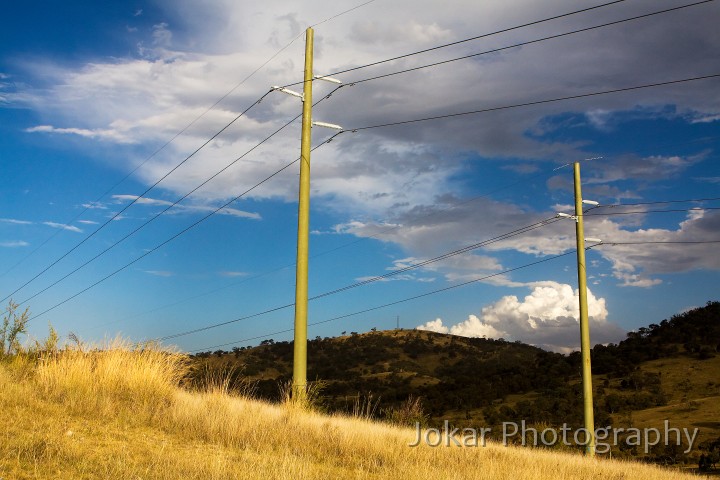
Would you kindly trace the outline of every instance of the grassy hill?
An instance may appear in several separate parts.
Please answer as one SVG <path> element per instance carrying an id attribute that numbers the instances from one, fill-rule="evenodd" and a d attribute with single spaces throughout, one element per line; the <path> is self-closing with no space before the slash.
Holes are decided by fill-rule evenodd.
<path id="1" fill-rule="evenodd" d="M 395 330 L 382 332 L 354 333 L 337 338 L 317 338 L 309 342 L 308 377 L 323 382 L 322 405 L 330 412 L 350 412 L 363 410 L 378 418 L 392 419 L 419 397 L 424 410 L 408 417 L 411 422 L 423 416 L 428 425 L 439 425 L 446 419 L 455 425 L 475 427 L 496 426 L 506 421 L 525 421 L 534 425 L 582 425 L 582 407 L 579 354 L 561 355 L 517 342 L 477 338 L 466 338 L 414 330 Z M 679 427 L 700 428 L 699 439 L 706 450 L 720 445 L 720 358 L 716 356 L 720 343 L 720 302 L 710 302 L 704 307 L 692 310 L 630 333 L 627 339 L 617 345 L 597 345 L 592 353 L 596 426 L 660 427 L 666 419 Z M 204 353 L 196 356 L 197 371 L 223 372 L 241 385 L 253 380 L 258 397 L 277 401 L 279 394 L 278 385 L 289 381 L 292 369 L 292 343 L 267 340 L 257 347 Z M 695 461 L 699 453 L 688 456 L 674 448 L 656 447 L 648 455 L 636 448 L 616 448 L 612 455 L 627 457 L 640 455 L 662 463 Z"/>
<path id="2" fill-rule="evenodd" d="M 68 348 L 0 358 L 0 413 L 3 427 L 0 448 L 0 478 L 7 479 L 225 479 L 248 478 L 298 479 L 347 478 L 372 479 L 462 478 L 569 479 L 602 479 L 643 478 L 647 480 L 690 478 L 679 471 L 615 460 L 593 459 L 566 453 L 509 447 L 489 442 L 486 447 L 408 447 L 415 435 L 411 429 L 344 416 L 319 414 L 292 402 L 274 404 L 229 394 L 225 378 L 195 376 L 196 389 L 182 382 L 191 366 L 187 357 L 149 347 L 133 350 L 118 343 L 99 349 Z"/>

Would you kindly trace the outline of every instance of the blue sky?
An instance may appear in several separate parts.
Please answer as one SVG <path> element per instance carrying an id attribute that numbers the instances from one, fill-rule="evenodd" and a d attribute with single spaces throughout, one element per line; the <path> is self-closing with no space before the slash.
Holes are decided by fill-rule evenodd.
<path id="1" fill-rule="evenodd" d="M 107 222 L 274 85 L 287 85 L 302 79 L 304 27 L 315 26 L 315 74 L 331 73 L 600 4 L 584 1 L 514 2 L 456 2 L 452 9 L 427 1 L 378 0 L 336 17 L 359 3 L 278 1 L 269 8 L 249 1 L 69 2 L 26 2 L 10 6 L 0 30 L 0 163 L 5 183 L 0 199 L 0 291 L 31 309 L 30 334 L 42 339 L 50 322 L 59 332 L 94 341 L 120 334 L 134 340 L 157 338 L 240 318 L 294 302 L 297 164 L 162 247 L 156 247 L 299 156 L 299 122 L 293 123 L 249 154 L 244 154 L 300 112 L 300 101 L 275 91 L 111 222 Z M 628 331 L 717 298 L 720 264 L 716 243 L 688 243 L 720 239 L 720 200 L 660 203 L 664 201 L 720 198 L 720 82 L 718 78 L 342 134 L 312 154 L 312 187 L 310 296 L 321 294 L 573 211 L 571 162 L 582 161 L 583 197 L 608 205 L 587 213 L 586 234 L 610 243 L 588 250 L 591 332 L 594 342 L 617 342 Z M 690 78 L 720 73 L 714 2 L 371 81 L 360 80 L 683 5 L 680 1 L 628 0 L 594 10 L 338 75 L 347 85 L 314 107 L 314 119 L 355 128 Z M 393 328 L 399 315 L 401 325 L 464 335 L 501 337 L 565 351 L 578 345 L 575 255 L 551 258 L 574 249 L 574 224 L 559 220 L 519 235 L 309 303 L 311 320 L 310 337 Z M 171 340 L 181 348 L 193 351 L 292 328 L 292 307 Z M 332 319 L 471 280 L 471 285 L 337 320 Z M 238 158 L 228 169 L 157 219 L 144 223 Z M 71 275 L 64 277 L 142 225 L 134 234 Z M 315 101 L 332 91 L 332 85 L 314 82 Z M 333 132 L 315 127 L 312 142 L 319 146 Z M 78 296 L 70 298 L 151 250 L 146 256 Z M 104 227 L 52 267 L 48 267 L 106 223 Z M 543 263 L 507 273 L 502 272 L 545 259 Z M 289 332 L 271 338 L 291 339 Z"/>

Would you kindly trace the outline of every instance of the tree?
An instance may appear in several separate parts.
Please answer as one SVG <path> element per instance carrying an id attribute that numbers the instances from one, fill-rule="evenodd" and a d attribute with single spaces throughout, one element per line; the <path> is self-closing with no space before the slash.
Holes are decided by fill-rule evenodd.
<path id="1" fill-rule="evenodd" d="M 29 319 L 29 307 L 24 310 L 22 314 L 18 315 L 17 312 L 19 305 L 10 300 L 6 311 L 7 315 L 3 317 L 2 327 L 0 329 L 0 356 L 9 355 L 14 353 L 18 353 L 21 349 L 18 336 L 26 333 L 26 325 Z"/>

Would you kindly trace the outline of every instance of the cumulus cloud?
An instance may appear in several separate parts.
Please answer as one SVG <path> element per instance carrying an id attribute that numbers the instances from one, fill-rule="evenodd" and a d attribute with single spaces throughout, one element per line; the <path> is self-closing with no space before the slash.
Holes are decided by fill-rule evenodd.
<path id="1" fill-rule="evenodd" d="M 532 292 L 521 301 L 516 295 L 504 296 L 493 304 L 483 307 L 479 315 L 469 315 L 468 319 L 451 326 L 446 326 L 439 318 L 417 327 L 418 329 L 469 337 L 504 338 L 508 340 L 518 340 L 552 350 L 566 352 L 579 347 L 579 312 L 578 293 L 570 285 L 549 281 L 531 283 Z M 605 299 L 596 297 L 588 289 L 588 309 L 591 337 L 593 343 L 617 342 L 623 338 L 625 332 L 618 326 L 608 321 L 608 312 Z"/>

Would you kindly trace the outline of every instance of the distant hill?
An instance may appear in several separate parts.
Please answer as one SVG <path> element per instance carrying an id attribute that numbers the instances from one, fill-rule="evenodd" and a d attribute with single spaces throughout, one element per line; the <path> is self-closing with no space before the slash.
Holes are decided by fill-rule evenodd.
<path id="1" fill-rule="evenodd" d="M 429 424 L 436 424 L 446 419 L 463 426 L 496 425 L 504 421 L 525 421 L 535 424 L 559 425 L 565 423 L 577 427 L 582 425 L 582 405 L 579 352 L 564 356 L 519 342 L 478 338 L 468 338 L 417 330 L 390 330 L 310 340 L 308 348 L 308 378 L 324 382 L 321 402 L 328 411 L 351 412 L 359 406 L 373 411 L 380 418 L 390 415 L 410 399 L 420 397 Z M 595 394 L 595 418 L 597 426 L 639 422 L 649 425 L 672 414 L 690 423 L 701 422 L 701 438 L 707 443 L 720 438 L 720 402 L 711 399 L 720 396 L 720 358 L 716 357 L 720 347 L 720 302 L 710 302 L 704 307 L 694 309 L 629 333 L 627 339 L 616 345 L 596 345 L 592 351 Z M 291 381 L 293 343 L 267 340 L 255 348 L 237 348 L 232 352 L 205 352 L 195 356 L 198 366 L 222 372 L 240 384 L 249 379 L 255 382 L 258 397 L 275 400 L 279 398 L 279 385 Z"/>

